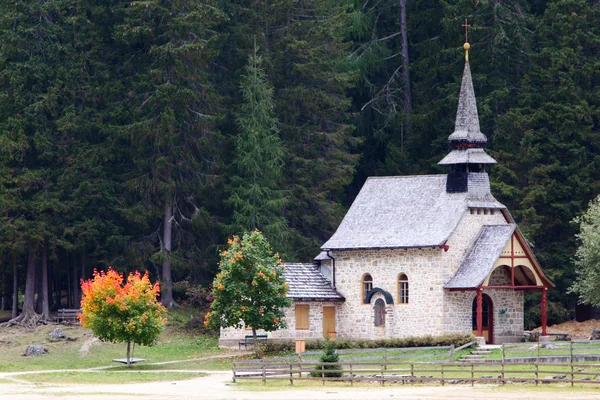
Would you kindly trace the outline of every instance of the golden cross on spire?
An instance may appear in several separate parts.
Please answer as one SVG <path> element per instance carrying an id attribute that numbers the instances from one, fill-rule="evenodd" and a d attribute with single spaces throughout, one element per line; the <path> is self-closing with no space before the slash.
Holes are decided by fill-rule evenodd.
<path id="1" fill-rule="evenodd" d="M 465 19 L 465 23 L 461 25 L 463 26 L 461 27 L 465 27 L 465 34 L 466 38 L 465 42 L 468 43 L 468 28 L 472 25 L 468 24 L 468 21 L 466 17 Z"/>
<path id="2" fill-rule="evenodd" d="M 468 62 L 468 50 L 470 49 L 470 45 L 468 42 L 468 28 L 472 25 L 469 25 L 467 20 L 465 17 L 465 24 L 462 24 L 463 27 L 465 27 L 465 32 L 466 40 L 464 46 L 463 46 L 465 50 L 465 61 Z"/>

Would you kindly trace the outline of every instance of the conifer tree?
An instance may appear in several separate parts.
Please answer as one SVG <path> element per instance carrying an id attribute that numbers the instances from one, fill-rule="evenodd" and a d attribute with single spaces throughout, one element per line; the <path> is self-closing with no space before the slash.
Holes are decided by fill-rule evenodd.
<path id="1" fill-rule="evenodd" d="M 257 229 L 262 231 L 277 251 L 283 252 L 287 235 L 287 220 L 281 215 L 286 202 L 285 193 L 281 188 L 284 153 L 278 134 L 277 121 L 273 109 L 273 89 L 267 80 L 262 64 L 262 58 L 257 53 L 258 49 L 254 48 L 254 53 L 249 57 L 241 85 L 243 102 L 237 117 L 238 134 L 235 139 L 234 175 L 232 179 L 229 201 L 233 208 L 233 226 L 236 233 Z"/>
<path id="2" fill-rule="evenodd" d="M 180 235 L 185 235 L 195 216 L 202 213 L 205 207 L 203 196 L 207 196 L 207 188 L 214 183 L 216 170 L 220 163 L 218 135 L 214 128 L 219 112 L 219 97 L 210 81 L 210 67 L 218 51 L 219 37 L 214 28 L 223 16 L 210 0 L 205 1 L 185 0 L 176 2 L 150 1 L 129 1 L 119 9 L 126 16 L 116 34 L 130 49 L 130 56 L 121 71 L 130 90 L 128 98 L 123 99 L 123 106 L 131 111 L 130 120 L 122 130 L 128 143 L 132 164 L 125 181 L 130 195 L 126 200 L 128 207 L 123 210 L 126 218 L 137 226 L 140 234 L 137 239 L 144 243 L 141 247 L 151 247 L 155 249 L 152 261 L 161 265 L 161 301 L 169 308 L 175 305 L 172 293 L 172 269 L 178 256 L 185 257 L 186 252 L 175 253 Z"/>
<path id="3" fill-rule="evenodd" d="M 518 104 L 499 120 L 499 130 L 493 141 L 493 154 L 499 162 L 493 169 L 494 189 L 500 200 L 507 204 L 521 228 L 536 247 L 536 254 L 552 280 L 560 287 L 570 287 L 575 277 L 571 262 L 576 247 L 574 226 L 568 223 L 582 212 L 589 201 L 600 192 L 600 166 L 598 162 L 600 122 L 600 113 L 597 81 L 600 62 L 597 56 L 600 52 L 600 6 L 582 0 L 557 0 L 549 3 L 534 37 L 534 63 L 523 80 L 523 89 L 517 98 Z M 574 307 L 576 298 L 558 291 L 550 291 L 550 301 L 562 304 L 563 309 Z"/>
<path id="4" fill-rule="evenodd" d="M 342 377 L 342 366 L 340 365 L 323 364 L 323 365 L 315 365 L 315 371 L 310 373 L 312 377 Z M 323 353 L 318 360 L 322 363 L 339 363 L 339 355 L 334 348 L 333 341 L 326 339 L 324 348 Z"/>

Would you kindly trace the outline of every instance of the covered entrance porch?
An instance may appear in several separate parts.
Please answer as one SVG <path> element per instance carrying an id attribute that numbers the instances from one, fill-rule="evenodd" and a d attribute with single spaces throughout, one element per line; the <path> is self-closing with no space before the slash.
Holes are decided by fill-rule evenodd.
<path id="1" fill-rule="evenodd" d="M 456 273 L 444 287 L 451 291 L 475 292 L 471 309 L 473 333 L 481 343 L 493 344 L 502 342 L 502 335 L 518 335 L 519 326 L 522 335 L 524 314 L 523 305 L 523 291 L 541 291 L 540 309 L 542 330 L 541 337 L 547 339 L 547 290 L 554 286 L 542 271 L 525 240 L 514 224 L 507 225 L 487 225 L 483 227 L 473 246 L 466 256 Z"/>

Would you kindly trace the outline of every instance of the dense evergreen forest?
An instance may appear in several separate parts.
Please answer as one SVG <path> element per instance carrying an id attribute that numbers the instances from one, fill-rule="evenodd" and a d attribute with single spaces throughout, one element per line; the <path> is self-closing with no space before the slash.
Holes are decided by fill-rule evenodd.
<path id="1" fill-rule="evenodd" d="M 510 209 L 557 289 L 550 291 L 550 323 L 569 317 L 578 299 L 566 293 L 574 278 L 572 258 L 577 246 L 573 221 L 600 191 L 600 3 L 595 0 L 142 0 L 18 0 L 0 3 L 0 288 L 3 309 L 13 307 L 16 292 L 21 293 L 22 322 L 46 316 L 51 308 L 77 306 L 80 297 L 78 280 L 110 265 L 121 271 L 147 270 L 162 282 L 162 302 L 173 307 L 187 289 L 210 283 L 217 267 L 218 253 L 229 235 L 259 227 L 285 260 L 310 261 L 335 229 L 367 176 L 445 173 L 436 163 L 446 154 L 456 112 L 463 63 L 464 21 L 468 17 L 471 66 L 483 133 L 487 134 L 489 153 L 499 161 L 491 172 L 493 194 Z M 540 301 L 530 297 L 531 309 L 526 319 L 533 321 Z"/>

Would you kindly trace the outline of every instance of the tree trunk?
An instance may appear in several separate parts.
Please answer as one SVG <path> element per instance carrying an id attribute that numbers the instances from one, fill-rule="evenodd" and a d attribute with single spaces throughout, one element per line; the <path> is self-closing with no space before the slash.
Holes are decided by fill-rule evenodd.
<path id="1" fill-rule="evenodd" d="M 13 283 L 12 304 L 12 308 L 11 319 L 15 319 L 17 317 L 18 311 L 18 271 L 16 257 L 13 256 Z"/>
<path id="2" fill-rule="evenodd" d="M 87 257 L 84 251 L 81 256 L 81 274 L 80 278 L 81 280 L 85 280 L 86 279 L 87 261 Z"/>
<path id="3" fill-rule="evenodd" d="M 127 342 L 127 367 L 129 367 L 131 366 L 130 359 L 130 352 L 131 342 L 129 339 Z"/>
<path id="4" fill-rule="evenodd" d="M 65 284 L 67 293 L 66 306 L 68 308 L 72 308 L 72 291 L 70 283 L 71 281 L 71 257 L 72 256 L 68 255 L 66 269 L 67 267 L 67 275 Z"/>
<path id="5" fill-rule="evenodd" d="M 72 281 L 73 301 L 72 308 L 79 308 L 81 299 L 80 300 L 79 287 L 79 281 L 77 264 L 75 255 L 73 255 L 72 270 Z"/>
<path id="6" fill-rule="evenodd" d="M 172 270 L 171 272 L 172 263 L 170 254 L 172 241 L 172 231 L 173 209 L 172 204 L 168 203 L 165 208 L 164 213 L 163 238 L 163 249 L 165 253 L 164 256 L 162 268 L 161 297 L 162 304 L 169 309 L 175 306 L 173 299 L 172 288 Z"/>
<path id="7" fill-rule="evenodd" d="M 50 318 L 49 303 L 49 293 L 48 270 L 48 265 L 47 244 L 44 243 L 42 251 L 41 273 L 42 277 L 41 292 L 37 295 L 42 297 L 41 320 L 47 320 Z"/>
<path id="8" fill-rule="evenodd" d="M 37 295 L 35 301 L 35 309 L 36 313 L 41 314 L 43 305 L 42 304 L 42 298 L 41 294 L 43 289 L 42 288 L 43 283 L 42 282 L 42 278 L 41 267 L 39 263 L 36 263 L 36 287 L 35 291 Z"/>
<path id="9" fill-rule="evenodd" d="M 412 101 L 410 79 L 410 73 L 409 69 L 410 65 L 409 60 L 408 41 L 406 15 L 406 0 L 399 0 L 400 14 L 401 45 L 402 63 L 403 90 L 404 108 L 406 123 L 406 132 L 407 136 L 410 136 L 412 132 L 412 128 L 411 117 L 413 112 L 412 107 Z"/>
<path id="10" fill-rule="evenodd" d="M 36 253 L 34 247 L 30 246 L 27 265 L 27 273 L 25 289 L 23 308 L 21 315 L 7 322 L 6 326 L 16 325 L 15 324 L 31 326 L 36 326 L 39 316 L 35 311 L 35 298 L 36 276 Z"/>

